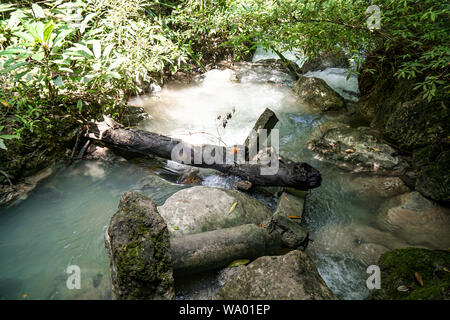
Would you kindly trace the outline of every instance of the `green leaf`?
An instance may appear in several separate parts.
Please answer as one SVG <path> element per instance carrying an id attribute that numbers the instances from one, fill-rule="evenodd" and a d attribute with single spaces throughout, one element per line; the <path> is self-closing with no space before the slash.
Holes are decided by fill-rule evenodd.
<path id="1" fill-rule="evenodd" d="M 25 53 L 29 52 L 29 51 L 23 48 L 9 48 L 0 52 L 0 55 L 8 55 L 12 54 Z"/>
<path id="2" fill-rule="evenodd" d="M 38 18 L 45 18 L 45 14 L 42 8 L 37 4 L 32 4 L 32 9 L 35 17 Z"/>
<path id="3" fill-rule="evenodd" d="M 53 22 L 51 21 L 50 21 L 45 25 L 43 35 L 43 41 L 46 42 L 48 41 L 55 26 Z"/>
<path id="4" fill-rule="evenodd" d="M 247 259 L 239 259 L 241 260 L 236 260 L 231 263 L 228 267 L 228 268 L 232 268 L 242 266 L 247 264 L 251 261 Z"/>
<path id="5" fill-rule="evenodd" d="M 34 43 L 35 39 L 30 33 L 20 32 L 15 32 L 14 35 L 23 39 L 29 43 Z"/>
<path id="6" fill-rule="evenodd" d="M 82 100 L 78 100 L 77 102 L 77 106 L 78 112 L 81 112 L 83 104 Z"/>
<path id="7" fill-rule="evenodd" d="M 96 15 L 98 14 L 96 13 L 90 13 L 90 15 L 89 13 L 81 23 L 80 26 L 80 33 L 83 34 L 86 28 L 89 21 Z"/>
<path id="8" fill-rule="evenodd" d="M 114 45 L 115 44 L 111 44 L 109 45 L 104 49 L 103 54 L 103 55 L 105 58 L 109 56 L 112 49 L 113 49 Z"/>
<path id="9" fill-rule="evenodd" d="M 40 51 L 41 52 L 38 52 L 31 56 L 34 60 L 38 61 L 42 61 L 43 60 L 45 56 L 44 52 Z"/>
<path id="10" fill-rule="evenodd" d="M 0 139 L 9 140 L 19 138 L 18 135 L 0 135 Z"/>
<path id="11" fill-rule="evenodd" d="M 93 43 L 93 52 L 96 59 L 99 59 L 101 56 L 101 45 L 99 40 L 94 40 Z"/>
<path id="12" fill-rule="evenodd" d="M 74 43 L 75 47 L 76 48 L 80 50 L 85 52 L 92 57 L 94 57 L 94 55 L 92 51 L 86 46 L 78 43 Z"/>
<path id="13" fill-rule="evenodd" d="M 0 149 L 2 149 L 7 150 L 7 149 L 6 145 L 5 145 L 3 140 L 1 138 L 0 141 Z"/>
<path id="14" fill-rule="evenodd" d="M 83 57 L 89 59 L 91 59 L 93 56 L 89 54 L 84 51 L 79 50 L 77 51 L 68 51 L 64 52 L 65 55 L 72 56 Z"/>
<path id="15" fill-rule="evenodd" d="M 11 65 L 7 68 L 1 71 L 0 73 L 7 73 L 12 71 L 16 69 L 29 64 L 28 62 L 19 62 Z"/>
<path id="16" fill-rule="evenodd" d="M 121 75 L 117 72 L 113 71 L 109 72 L 108 71 L 107 75 L 112 77 L 113 78 L 117 79 L 121 79 Z"/>

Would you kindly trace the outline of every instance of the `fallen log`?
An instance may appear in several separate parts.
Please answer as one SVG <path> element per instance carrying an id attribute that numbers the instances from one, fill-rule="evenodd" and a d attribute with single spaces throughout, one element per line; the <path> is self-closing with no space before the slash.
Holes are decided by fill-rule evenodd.
<path id="1" fill-rule="evenodd" d="M 170 238 L 170 244 L 174 271 L 185 274 L 188 273 L 198 273 L 225 267 L 235 260 L 242 259 L 247 259 L 252 260 L 264 255 L 266 252 L 266 230 L 252 224 L 248 224 L 242 226 L 188 235 L 180 237 Z"/>
<path id="2" fill-rule="evenodd" d="M 321 175 L 319 171 L 306 163 L 282 163 L 277 156 L 275 163 L 266 164 L 257 164 L 238 161 L 238 159 L 245 159 L 245 155 L 248 150 L 245 146 L 226 147 L 210 145 L 192 145 L 181 140 L 138 129 L 126 128 L 109 118 L 105 117 L 105 121 L 92 123 L 88 128 L 86 135 L 89 139 L 101 142 L 113 150 L 119 150 L 126 154 L 153 155 L 166 159 L 198 167 L 214 169 L 227 174 L 234 175 L 251 182 L 254 186 L 276 186 L 291 187 L 301 190 L 307 190 L 319 187 L 321 183 Z M 278 170 L 271 172 L 276 164 Z M 174 150 L 178 150 L 174 156 Z"/>

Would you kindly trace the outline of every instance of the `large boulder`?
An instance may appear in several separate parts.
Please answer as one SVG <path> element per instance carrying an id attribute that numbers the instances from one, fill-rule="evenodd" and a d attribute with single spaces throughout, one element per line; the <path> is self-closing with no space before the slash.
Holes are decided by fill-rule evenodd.
<path id="1" fill-rule="evenodd" d="M 414 153 L 413 158 L 417 173 L 416 185 L 415 186 L 417 191 L 430 198 L 436 201 L 450 203 L 450 150 L 443 151 L 439 146 L 428 146 Z"/>
<path id="2" fill-rule="evenodd" d="M 287 254 L 282 256 L 269 256 L 261 257 L 254 261 L 244 268 L 221 288 L 214 296 L 214 300 L 321 300 L 332 300 L 337 299 L 320 276 L 315 265 L 306 253 L 298 250 L 294 250 Z"/>
<path id="3" fill-rule="evenodd" d="M 383 254 L 380 259 L 378 264 L 381 270 L 381 289 L 377 290 L 372 290 L 369 299 L 378 300 L 450 300 L 450 252 L 438 250 L 431 250 L 415 248 L 407 248 L 390 251 Z"/>
<path id="4" fill-rule="evenodd" d="M 259 224 L 272 215 L 270 209 L 262 202 L 248 195 L 232 190 L 227 190 L 202 186 L 197 186 L 179 191 L 170 197 L 162 206 L 158 207 L 158 211 L 165 220 L 172 236 L 178 236 L 198 233 L 237 226 L 250 223 Z"/>
<path id="5" fill-rule="evenodd" d="M 346 68 L 350 67 L 350 63 L 348 58 L 344 51 L 333 51 L 331 52 L 324 53 L 317 57 L 310 58 L 302 65 L 301 69 L 301 73 L 306 73 L 311 71 L 315 71 L 322 70 L 329 68 Z"/>
<path id="6" fill-rule="evenodd" d="M 356 198 L 362 202 L 368 202 L 379 199 L 384 199 L 396 196 L 411 191 L 399 177 L 370 176 L 358 176 L 356 177 L 352 177 L 349 182 L 346 186 L 348 191 L 350 191 Z"/>
<path id="7" fill-rule="evenodd" d="M 376 264 L 382 253 L 394 249 L 404 248 L 409 247 L 407 243 L 401 239 L 390 233 L 376 228 L 360 224 L 353 223 L 344 225 L 340 224 L 330 226 L 323 228 L 317 233 L 313 235 L 314 241 L 314 245 L 309 248 L 316 253 L 314 254 L 331 256 L 336 255 L 349 257 L 356 260 L 365 265 L 369 265 Z"/>
<path id="8" fill-rule="evenodd" d="M 136 192 L 126 192 L 121 197 L 118 210 L 112 217 L 105 236 L 105 243 L 110 259 L 110 266 L 113 294 L 116 299 L 124 300 L 174 299 L 175 295 L 171 253 L 169 241 L 169 235 L 165 221 L 158 213 L 155 203 L 150 199 Z"/>
<path id="9" fill-rule="evenodd" d="M 295 83 L 296 78 L 296 74 L 289 69 L 295 67 L 299 67 L 294 63 L 289 61 L 289 67 L 285 66 L 281 60 L 277 59 L 264 59 L 253 63 L 245 62 L 237 62 L 235 65 L 234 80 L 243 83 L 270 83 L 291 86 Z"/>
<path id="10" fill-rule="evenodd" d="M 438 249 L 442 249 L 450 247 L 450 209 L 439 206 L 432 201 L 425 198 L 418 192 L 412 192 L 397 196 L 387 201 L 381 207 L 377 219 L 378 225 L 383 229 L 393 233 L 402 238 L 410 244 L 415 245 L 422 245 Z"/>
<path id="11" fill-rule="evenodd" d="M 390 140 L 395 141 L 402 149 L 413 150 L 433 144 L 438 143 L 443 140 L 448 140 L 448 134 L 450 131 L 450 116 L 444 107 L 436 103 L 430 103 L 419 98 L 398 104 L 394 112 L 391 113 L 384 126 L 384 133 Z"/>
<path id="12" fill-rule="evenodd" d="M 374 173 L 386 175 L 397 175 L 404 174 L 409 166 L 407 162 L 397 155 L 397 151 L 377 137 L 378 132 L 370 128 L 364 127 L 353 128 L 346 125 L 341 125 L 326 130 L 321 136 L 310 141 L 308 147 L 319 155 L 320 159 L 334 164 L 343 169 L 356 172 L 361 172 Z"/>
<path id="13" fill-rule="evenodd" d="M 298 96 L 300 101 L 309 105 L 315 108 L 319 108 L 322 112 L 331 111 L 336 111 L 341 110 L 345 108 L 345 103 L 344 99 L 327 84 L 323 79 L 312 77 L 306 77 L 302 76 L 296 83 L 293 88 L 294 93 Z"/>

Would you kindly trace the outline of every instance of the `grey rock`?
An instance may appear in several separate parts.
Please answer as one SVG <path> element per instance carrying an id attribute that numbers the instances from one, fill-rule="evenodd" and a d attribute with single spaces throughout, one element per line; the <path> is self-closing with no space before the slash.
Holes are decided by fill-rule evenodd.
<path id="1" fill-rule="evenodd" d="M 343 98 L 336 92 L 322 79 L 317 78 L 313 77 L 306 77 L 302 76 L 296 83 L 293 88 L 294 93 L 298 96 L 299 100 L 315 108 L 317 108 L 324 112 L 329 111 L 337 111 L 345 109 L 345 102 Z"/>
<path id="2" fill-rule="evenodd" d="M 254 63 L 244 62 L 239 62 L 235 64 L 236 70 L 234 74 L 234 80 L 243 83 L 269 83 L 281 85 L 291 86 L 295 83 L 296 75 L 291 72 L 279 59 L 264 59 Z M 291 64 L 292 67 L 295 63 Z"/>
<path id="3" fill-rule="evenodd" d="M 218 300 L 328 300 L 332 300 L 337 299 L 320 276 L 315 265 L 306 253 L 296 250 L 282 256 L 267 256 L 259 258 L 245 267 L 235 276 L 229 281 L 215 294 L 213 299 Z"/>
<path id="4" fill-rule="evenodd" d="M 372 201 L 377 198 L 388 198 L 396 196 L 411 191 L 399 177 L 368 176 L 359 176 L 351 179 L 347 185 L 347 190 L 356 195 L 361 201 L 368 202 Z"/>
<path id="5" fill-rule="evenodd" d="M 289 193 L 283 192 L 280 197 L 276 208 L 275 215 L 280 215 L 286 217 L 293 216 L 297 216 L 301 218 L 303 217 L 303 214 L 305 199 L 304 197 L 299 197 Z M 301 191 L 299 191 L 298 195 L 301 195 Z"/>
<path id="6" fill-rule="evenodd" d="M 440 206 L 434 202 L 425 198 L 419 192 L 410 192 L 393 198 L 385 202 L 381 207 L 378 214 L 377 221 L 378 225 L 383 229 L 394 233 L 412 245 L 423 245 L 435 249 L 445 249 L 450 247 L 450 209 Z"/>
<path id="7" fill-rule="evenodd" d="M 306 73 L 312 71 L 323 70 L 327 68 L 349 68 L 350 64 L 349 60 L 346 54 L 342 51 L 337 51 L 339 52 L 333 51 L 335 52 L 330 52 L 322 54 L 317 57 L 308 59 L 301 68 L 301 73 Z"/>
<path id="8" fill-rule="evenodd" d="M 167 223 L 171 236 L 178 236 L 198 233 L 237 226 L 250 223 L 257 224 L 261 223 L 272 215 L 268 207 L 260 201 L 252 197 L 234 190 L 227 190 L 202 186 L 197 186 L 179 191 L 170 197 L 158 210 Z"/>
<path id="9" fill-rule="evenodd" d="M 310 140 L 308 147 L 320 156 L 321 160 L 332 163 L 343 169 L 350 171 L 372 173 L 387 175 L 399 175 L 404 174 L 409 166 L 407 162 L 399 156 L 394 148 L 382 142 L 378 136 L 378 132 L 370 128 L 364 127 L 353 128 L 349 126 L 342 125 L 323 131 L 321 137 Z"/>

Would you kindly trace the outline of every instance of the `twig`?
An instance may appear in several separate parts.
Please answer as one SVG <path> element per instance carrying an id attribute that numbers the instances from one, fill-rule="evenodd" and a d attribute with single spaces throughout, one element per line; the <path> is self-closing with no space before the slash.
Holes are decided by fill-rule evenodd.
<path id="1" fill-rule="evenodd" d="M 87 141 L 82 148 L 77 157 L 76 160 L 81 160 L 87 148 L 89 147 L 91 140 L 87 140 Z"/>
<path id="2" fill-rule="evenodd" d="M 69 160 L 69 165 L 70 165 L 75 154 L 76 150 L 78 147 L 81 134 L 83 130 L 81 129 L 80 129 L 77 135 L 75 145 L 72 151 L 71 156 Z"/>
<path id="3" fill-rule="evenodd" d="M 10 186 L 11 187 L 15 188 L 14 187 L 10 179 L 9 175 L 5 172 L 1 170 L 0 169 L 0 174 L 1 174 L 6 177 L 7 180 Z"/>

